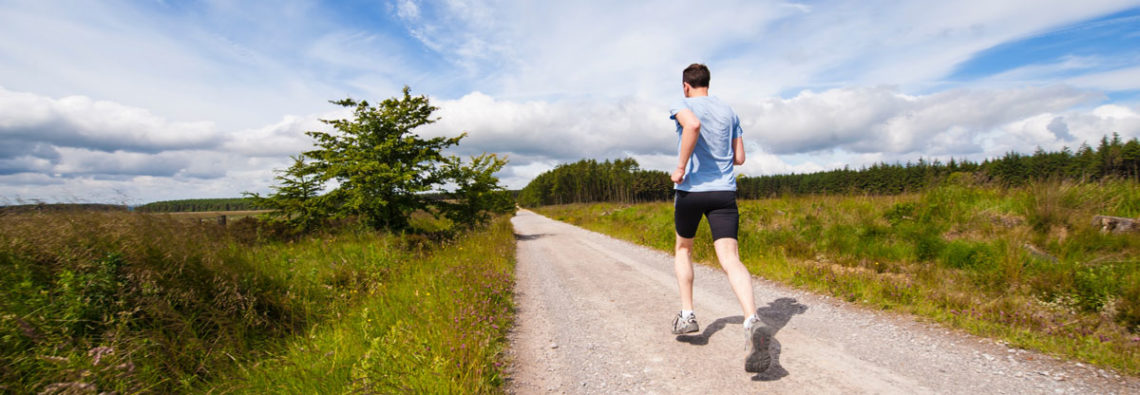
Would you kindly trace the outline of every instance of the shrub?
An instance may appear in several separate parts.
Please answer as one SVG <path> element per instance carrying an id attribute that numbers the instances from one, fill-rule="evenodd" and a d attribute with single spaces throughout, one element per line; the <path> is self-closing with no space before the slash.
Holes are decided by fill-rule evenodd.
<path id="1" fill-rule="evenodd" d="M 994 250 L 988 245 L 981 243 L 974 243 L 956 240 L 946 244 L 940 255 L 940 261 L 945 267 L 960 269 L 980 269 L 989 266 L 994 266 L 998 257 Z"/>

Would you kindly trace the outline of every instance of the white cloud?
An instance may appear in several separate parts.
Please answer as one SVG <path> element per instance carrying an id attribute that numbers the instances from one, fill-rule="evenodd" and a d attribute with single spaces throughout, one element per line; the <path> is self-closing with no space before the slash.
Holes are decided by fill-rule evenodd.
<path id="1" fill-rule="evenodd" d="M 411 21 L 415 21 L 419 19 L 419 7 L 411 0 L 399 0 L 397 6 L 397 15 L 402 19 Z"/>
<path id="2" fill-rule="evenodd" d="M 279 119 L 286 114 L 305 114 L 327 110 L 327 100 L 353 95 L 393 94 L 405 83 L 422 81 L 423 66 L 401 56 L 410 51 L 380 32 L 365 31 L 334 20 L 325 7 L 297 2 L 255 4 L 249 3 L 207 2 L 176 6 L 172 5 L 113 2 L 87 2 L 80 5 L 48 2 L 23 2 L 0 5 L 0 87 L 55 97 L 81 95 L 146 109 L 172 120 L 209 120 L 222 129 L 254 128 Z M 366 80 L 368 85 L 352 85 L 350 80 Z"/>
<path id="3" fill-rule="evenodd" d="M 746 136 L 750 133 L 767 148 L 779 155 L 840 148 L 850 152 L 923 153 L 935 155 L 973 154 L 981 150 L 974 137 L 1006 123 L 1047 112 L 1061 111 L 1103 97 L 1097 94 L 1061 86 L 992 90 L 953 90 L 922 96 L 906 95 L 891 87 L 878 87 L 830 90 L 819 93 L 805 91 L 790 99 L 772 98 L 738 108 Z"/>
<path id="4" fill-rule="evenodd" d="M 163 4 L 22 2 L 0 5 L 0 87 L 0 162 L 0 194 L 5 197 L 129 196 L 140 199 L 235 195 L 245 190 L 264 191 L 272 182 L 272 170 L 287 165 L 287 157 L 312 147 L 304 131 L 327 128 L 316 119 L 348 116 L 325 101 L 350 96 L 374 101 L 398 94 L 401 84 L 431 95 L 443 120 L 420 131 L 423 135 L 450 136 L 469 131 L 455 154 L 504 153 L 513 161 L 500 175 L 511 187 L 521 187 L 533 176 L 563 162 L 633 156 L 646 168 L 669 169 L 674 165 L 675 134 L 665 109 L 680 95 L 680 69 L 695 60 L 713 67 L 712 93 L 732 102 L 743 119 L 750 159 L 741 170 L 748 174 L 802 172 L 928 157 L 982 157 L 1017 151 L 1076 145 L 1116 131 L 1126 138 L 1140 136 L 1140 118 L 1134 105 L 1105 103 L 1102 91 L 1139 90 L 1137 68 L 1105 55 L 1066 58 L 1052 64 L 1030 65 L 972 83 L 953 85 L 940 80 L 982 50 L 1136 5 L 1128 1 L 970 2 L 837 2 L 806 5 L 791 2 L 738 0 L 696 5 L 689 2 L 545 2 L 458 0 L 395 0 L 377 8 L 390 14 L 343 17 L 336 8 L 307 2 L 253 4 L 222 2 L 195 3 L 187 13 Z"/>
<path id="5" fill-rule="evenodd" d="M 344 115 L 343 110 L 305 117 L 285 117 L 281 122 L 237 133 L 218 132 L 210 122 L 174 122 L 141 108 L 79 96 L 54 98 L 0 89 L 0 136 L 5 141 L 0 147 L 0 191 L 7 200 L 18 199 L 57 201 L 91 201 L 71 191 L 87 191 L 94 195 L 123 197 L 158 196 L 169 194 L 200 194 L 218 187 L 201 188 L 201 184 L 212 182 L 237 188 L 221 196 L 233 196 L 244 190 L 264 190 L 272 179 L 272 169 L 283 167 L 287 156 L 299 153 L 308 137 L 303 134 L 304 130 L 319 128 L 318 117 Z M 165 178 L 164 185 L 183 185 L 176 189 L 139 192 L 139 195 L 124 195 L 125 191 L 140 191 L 138 181 Z"/>
<path id="6" fill-rule="evenodd" d="M 1119 131 L 1125 139 L 1140 134 L 1136 110 L 1111 104 L 1083 110 L 1079 107 L 1103 99 L 1101 94 L 1059 85 L 998 89 L 957 89 L 925 95 L 907 95 L 892 87 L 833 89 L 818 93 L 807 91 L 788 99 L 771 97 L 752 103 L 734 103 L 744 129 L 749 161 L 740 170 L 746 174 L 800 173 L 845 167 L 857 168 L 881 162 L 908 162 L 922 158 L 946 161 L 951 158 L 979 160 L 1004 154 L 1008 151 L 1030 152 L 1036 147 L 1058 149 Z M 512 159 L 511 167 L 533 171 L 586 158 L 605 159 L 632 156 L 645 168 L 667 170 L 675 166 L 676 140 L 674 126 L 667 116 L 666 104 L 633 99 L 562 102 L 515 102 L 475 93 L 454 101 L 436 101 L 442 120 L 420 131 L 427 136 L 453 136 L 464 130 L 470 133 L 456 151 L 465 155 L 487 152 L 507 153 Z"/>
<path id="7" fill-rule="evenodd" d="M 225 151 L 249 157 L 286 157 L 299 154 L 313 149 L 313 139 L 304 133 L 310 131 L 326 131 L 332 129 L 327 125 L 319 121 L 323 119 L 342 119 L 351 117 L 351 112 L 347 109 L 341 109 L 319 114 L 315 114 L 303 117 L 290 115 L 285 116 L 281 121 L 258 128 L 249 129 L 238 131 L 230 135 L 228 139 L 222 146 Z"/>
<path id="8" fill-rule="evenodd" d="M 964 2 L 828 3 L 806 6 L 778 1 L 732 1 L 697 5 L 680 1 L 648 3 L 612 2 L 545 2 L 541 7 L 525 2 L 430 1 L 420 4 L 421 19 L 404 19 L 412 33 L 447 58 L 468 66 L 470 75 L 492 74 L 482 91 L 503 98 L 622 97 L 659 97 L 677 93 L 680 69 L 694 60 L 709 63 L 713 70 L 713 84 L 723 97 L 742 100 L 775 95 L 790 87 L 896 85 L 909 92 L 936 85 L 960 63 L 993 46 L 1135 5 L 1131 2 L 1113 0 L 1089 2 L 1054 1 L 1030 6 L 1020 3 L 977 0 Z"/>
<path id="9" fill-rule="evenodd" d="M 106 151 L 121 150 L 139 152 L 153 152 L 170 149 L 206 148 L 216 145 L 219 137 L 211 122 L 173 122 L 155 115 L 144 109 L 106 101 L 94 100 L 81 96 L 71 96 L 58 99 L 53 99 L 28 93 L 13 92 L 0 88 L 0 136 L 9 142 L 31 141 L 44 142 L 63 147 L 83 147 Z"/>
<path id="10" fill-rule="evenodd" d="M 753 103 L 734 103 L 744 125 L 748 160 L 739 171 L 749 175 L 800 173 L 847 167 L 856 168 L 882 162 L 959 158 L 979 160 L 1009 151 L 1031 152 L 1037 145 L 1048 149 L 1073 148 L 1085 140 L 1094 145 L 1101 136 L 1118 131 L 1125 139 L 1140 136 L 1140 108 L 1106 104 L 1083 111 L 1078 106 L 1101 96 L 1062 86 L 1040 88 L 955 90 L 927 95 L 906 95 L 891 87 L 835 89 L 817 93 L 806 91 L 790 99 L 769 98 Z M 0 161 L 0 193 L 7 198 L 76 201 L 76 191 L 88 191 L 95 195 L 144 201 L 190 197 L 236 196 L 243 191 L 266 192 L 273 183 L 273 170 L 287 167 L 289 157 L 312 147 L 305 130 L 330 130 L 316 119 L 336 119 L 351 116 L 346 109 L 338 109 L 321 114 L 287 116 L 274 123 L 237 132 L 217 133 L 215 146 L 206 149 L 173 147 L 152 152 L 97 149 L 55 145 L 50 141 L 30 140 L 1 152 L 8 158 Z M 512 163 L 499 175 L 510 188 L 521 188 L 534 176 L 559 164 L 589 158 L 635 157 L 645 169 L 670 170 L 675 164 L 675 130 L 664 103 L 634 99 L 554 102 L 500 100 L 479 92 L 454 100 L 435 100 L 441 120 L 416 132 L 425 136 L 454 136 L 466 130 L 469 134 L 453 152 L 464 156 L 490 152 L 507 155 Z M 46 111 L 32 124 L 58 124 L 50 116 L 78 116 L 74 124 L 100 124 L 81 117 L 103 118 L 101 113 L 88 111 L 69 113 Z M 0 125 L 26 125 L 16 117 L 0 117 Z M 121 110 L 118 114 L 154 116 L 145 112 Z M 129 116 L 112 117 L 129 125 Z M 37 97 L 43 103 L 56 103 L 54 99 Z M 109 108 L 126 107 L 108 102 Z"/>
<path id="11" fill-rule="evenodd" d="M 1086 141 L 1093 145 L 1104 136 L 1118 133 L 1124 138 L 1140 138 L 1140 106 L 1127 107 L 1121 105 L 1110 104 L 1097 107 L 1088 113 L 1075 111 L 1067 112 L 1063 118 L 1068 128 L 1070 134 L 1074 136 L 1073 143 Z"/>
<path id="12" fill-rule="evenodd" d="M 1140 66 L 1127 67 L 1114 70 L 1074 77 L 1069 79 L 1068 83 L 1078 86 L 1103 90 L 1108 91 L 1117 91 L 1140 90 Z"/>
<path id="13" fill-rule="evenodd" d="M 631 99 L 613 101 L 519 102 L 497 100 L 487 95 L 476 92 L 455 100 L 436 101 L 440 121 L 424 128 L 422 134 L 430 136 L 454 136 L 465 131 L 469 134 L 461 143 L 457 151 L 465 155 L 477 154 L 485 151 L 543 157 L 561 161 L 569 159 L 619 157 L 629 153 L 654 153 L 672 148 L 674 135 L 664 105 Z"/>

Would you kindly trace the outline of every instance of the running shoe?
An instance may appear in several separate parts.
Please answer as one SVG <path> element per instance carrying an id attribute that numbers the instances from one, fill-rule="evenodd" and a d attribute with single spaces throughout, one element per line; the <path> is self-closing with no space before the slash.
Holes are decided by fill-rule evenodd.
<path id="1" fill-rule="evenodd" d="M 691 333 L 699 331 L 699 326 L 695 318 L 695 314 L 691 314 L 686 317 L 679 313 L 674 319 L 672 333 L 677 335 Z"/>
<path id="2" fill-rule="evenodd" d="M 751 373 L 758 373 L 766 371 L 769 367 L 771 363 L 771 357 L 769 348 L 772 338 L 771 334 L 767 327 L 756 318 L 750 318 L 750 322 L 745 324 L 746 330 L 746 352 L 745 371 Z"/>

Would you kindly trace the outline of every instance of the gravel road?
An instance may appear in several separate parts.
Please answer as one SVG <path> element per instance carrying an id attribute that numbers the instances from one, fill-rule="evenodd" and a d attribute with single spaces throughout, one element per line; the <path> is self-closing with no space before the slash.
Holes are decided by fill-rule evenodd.
<path id="1" fill-rule="evenodd" d="M 689 337 L 670 334 L 670 322 L 679 305 L 671 255 L 615 239 L 522 210 L 512 220 L 518 242 L 516 300 L 518 308 L 516 326 L 512 332 L 507 389 L 513 393 L 811 393 L 987 393 L 1057 393 L 1140 394 L 1140 380 L 1084 365 L 1017 349 L 896 314 L 874 311 L 756 278 L 753 285 L 761 318 L 775 333 L 771 349 L 774 358 L 771 369 L 758 375 L 743 372 L 744 338 L 741 312 L 723 273 L 718 268 L 696 265 L 695 309 L 702 331 Z"/>

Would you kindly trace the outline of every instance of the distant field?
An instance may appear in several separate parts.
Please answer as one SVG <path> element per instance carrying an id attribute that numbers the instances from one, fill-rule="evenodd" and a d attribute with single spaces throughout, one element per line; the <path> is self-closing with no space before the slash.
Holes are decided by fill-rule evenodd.
<path id="1" fill-rule="evenodd" d="M 741 202 L 741 256 L 753 274 L 872 307 L 909 313 L 980 335 L 996 338 L 1015 346 L 1036 349 L 1131 373 L 1140 374 L 1140 233 L 1103 233 L 1092 221 L 1093 215 L 1140 217 L 1140 186 L 1135 182 L 1112 181 L 1096 184 L 1044 183 L 1013 189 L 950 185 L 934 188 L 922 193 L 891 196 L 807 196 Z M 674 239 L 671 203 L 625 204 L 599 203 L 538 207 L 536 212 L 671 253 Z M 706 225 L 703 221 L 694 253 L 697 260 L 716 264 Z"/>
<path id="2" fill-rule="evenodd" d="M 153 213 L 156 215 L 169 215 L 174 218 L 191 219 L 213 219 L 224 215 L 229 220 L 234 220 L 246 217 L 255 216 L 273 211 L 271 210 L 238 210 L 236 211 L 212 211 L 190 212 Z"/>

